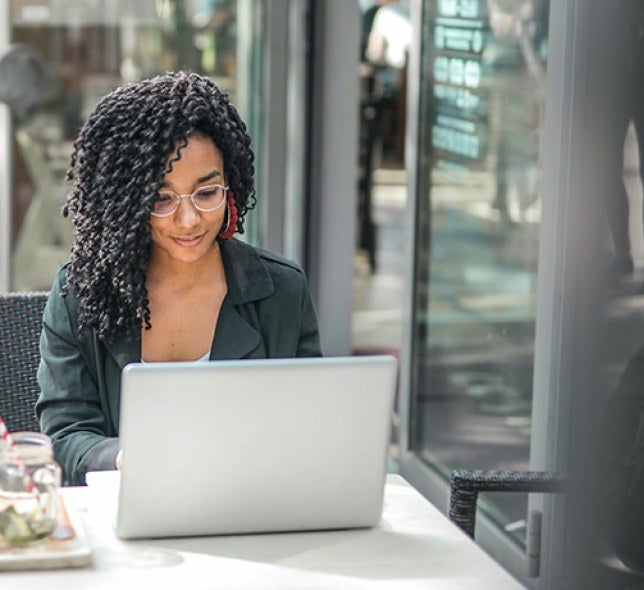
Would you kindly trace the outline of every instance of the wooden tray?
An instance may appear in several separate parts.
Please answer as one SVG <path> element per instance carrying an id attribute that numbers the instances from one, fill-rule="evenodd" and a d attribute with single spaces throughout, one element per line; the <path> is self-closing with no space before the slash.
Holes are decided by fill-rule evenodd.
<path id="1" fill-rule="evenodd" d="M 17 570 L 50 569 L 83 567 L 91 564 L 91 552 L 82 521 L 76 509 L 68 509 L 61 497 L 60 515 L 60 524 L 52 536 L 47 539 L 25 547 L 14 547 L 6 544 L 0 539 L 0 571 Z"/>

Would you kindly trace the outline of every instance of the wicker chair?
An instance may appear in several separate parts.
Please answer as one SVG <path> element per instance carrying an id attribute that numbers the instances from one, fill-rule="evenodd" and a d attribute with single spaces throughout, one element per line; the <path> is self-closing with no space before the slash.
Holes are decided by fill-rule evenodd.
<path id="1" fill-rule="evenodd" d="M 472 470 L 454 470 L 451 476 L 451 485 L 449 518 L 472 538 L 474 539 L 476 519 L 476 510 L 479 492 L 560 492 L 564 490 L 566 481 L 566 474 L 559 473 L 528 471 L 494 471 Z"/>
<path id="2" fill-rule="evenodd" d="M 473 539 L 475 532 L 476 505 L 479 492 L 503 492 L 546 493 L 563 492 L 568 488 L 569 478 L 566 474 L 556 472 L 512 471 L 454 470 L 451 475 L 451 486 L 449 518 Z M 642 588 L 641 584 L 644 573 L 630 569 L 616 556 L 612 548 L 606 546 L 596 555 L 597 562 L 591 571 L 594 578 L 593 588 L 619 588 L 624 590 Z M 526 565 L 529 578 L 539 576 L 538 563 L 530 559 L 530 541 L 528 537 L 526 550 L 528 558 Z"/>
<path id="3" fill-rule="evenodd" d="M 0 414 L 10 432 L 25 431 L 39 431 L 39 425 L 35 417 L 34 406 L 40 390 L 36 380 L 36 372 L 40 358 L 39 341 L 42 323 L 42 315 L 48 294 L 44 292 L 16 292 L 0 294 Z"/>

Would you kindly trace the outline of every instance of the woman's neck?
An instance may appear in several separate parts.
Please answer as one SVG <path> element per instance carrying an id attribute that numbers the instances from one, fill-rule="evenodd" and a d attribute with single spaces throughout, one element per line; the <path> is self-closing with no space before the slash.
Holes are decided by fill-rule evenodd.
<path id="1" fill-rule="evenodd" d="M 179 291 L 187 290 L 207 284 L 212 284 L 213 280 L 226 282 L 220 247 L 217 243 L 209 251 L 207 255 L 194 262 L 187 262 L 179 261 L 163 255 L 157 255 L 153 252 L 146 271 L 146 282 L 148 287 L 161 284 L 168 288 Z"/>

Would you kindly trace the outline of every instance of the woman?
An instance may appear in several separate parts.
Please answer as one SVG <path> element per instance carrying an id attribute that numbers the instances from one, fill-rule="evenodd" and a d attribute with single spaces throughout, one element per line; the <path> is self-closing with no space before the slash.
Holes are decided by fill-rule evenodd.
<path id="1" fill-rule="evenodd" d="M 255 205 L 253 154 L 244 124 L 226 96 L 208 78 L 180 71 L 117 89 L 101 100 L 82 129 L 74 146 L 68 178 L 74 182 L 62 213 L 72 216 L 75 233 L 70 259 L 57 274 L 45 311 L 38 378 L 42 390 L 36 408 L 43 432 L 52 437 L 56 457 L 69 484 L 84 484 L 85 472 L 119 467 L 118 430 L 121 369 L 130 362 L 197 361 L 224 359 L 314 356 L 321 354 L 315 312 L 302 270 L 293 262 L 232 238 L 235 231 L 242 234 L 245 215 Z"/>

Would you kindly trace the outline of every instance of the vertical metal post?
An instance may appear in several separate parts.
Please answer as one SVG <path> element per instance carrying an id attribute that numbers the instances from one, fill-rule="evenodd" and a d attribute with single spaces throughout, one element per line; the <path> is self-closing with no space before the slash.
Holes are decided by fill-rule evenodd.
<path id="1" fill-rule="evenodd" d="M 262 66 L 257 62 L 262 61 L 264 37 L 263 14 L 263 3 L 258 3 L 253 0 L 237 0 L 237 71 L 235 104 L 247 126 L 253 141 L 253 147 L 255 151 L 256 183 L 255 189 L 262 195 L 262 186 L 259 174 L 263 160 L 263 154 L 260 149 L 263 144 L 262 124 L 263 108 L 258 97 L 262 95 L 258 90 L 263 85 Z M 250 216 L 245 225 L 245 233 L 240 238 L 256 244 L 261 243 L 260 204 L 257 215 Z"/>
<path id="2" fill-rule="evenodd" d="M 260 208 L 262 215 L 262 228 L 261 245 L 271 250 L 283 253 L 284 219 L 284 199 L 286 156 L 286 147 L 288 142 L 286 116 L 287 106 L 286 90 L 288 82 L 288 15 L 290 2 L 279 0 L 271 0 L 265 4 L 266 14 L 265 26 L 266 30 L 264 53 L 264 102 L 262 161 L 260 173 L 262 189 Z"/>
<path id="3" fill-rule="evenodd" d="M 8 291 L 11 287 L 11 252 L 12 230 L 12 165 L 13 161 L 12 152 L 12 132 L 10 111 L 8 106 L 0 103 L 0 291 Z M 11 24 L 10 3 L 3 0 L 0 4 L 0 54 L 10 45 L 11 31 Z"/>
<path id="4" fill-rule="evenodd" d="M 359 87 L 358 77 L 360 17 L 358 4 L 344 0 L 327 0 L 313 3 L 313 53 L 310 110 L 311 130 L 309 148 L 310 182 L 307 232 L 309 277 L 318 312 L 322 348 L 325 354 L 334 355 L 348 354 L 351 348 L 351 311 L 353 263 L 356 230 Z"/>
<path id="5" fill-rule="evenodd" d="M 413 426 L 411 419 L 414 405 L 414 396 L 415 382 L 412 368 L 414 361 L 414 316 L 415 265 L 418 233 L 416 209 L 419 197 L 420 155 L 419 145 L 420 141 L 420 98 L 422 74 L 422 50 L 423 0 L 410 0 L 410 19 L 412 26 L 412 38 L 417 41 L 411 44 L 408 57 L 407 80 L 407 122 L 405 136 L 405 162 L 408 196 L 404 235 L 406 236 L 404 257 L 405 271 L 405 283 L 411 287 L 406 294 L 404 313 L 404 336 L 401 349 L 400 376 L 400 396 L 399 405 L 400 425 L 398 442 L 401 464 L 412 457 L 413 451 L 411 442 Z"/>
<path id="6" fill-rule="evenodd" d="M 290 2 L 289 15 L 289 33 L 287 64 L 287 101 L 286 124 L 287 133 L 285 149 L 286 155 L 284 202 L 284 233 L 283 237 L 284 255 L 302 262 L 304 257 L 303 228 L 305 220 L 304 211 L 304 180 L 306 160 L 305 151 L 307 106 L 306 93 L 306 29 L 307 2 Z"/>
<path id="7" fill-rule="evenodd" d="M 253 17 L 252 8 L 248 0 L 238 0 L 237 5 L 237 27 L 238 31 L 237 38 L 236 54 L 237 58 L 237 77 L 236 82 L 235 105 L 246 123 L 251 127 L 251 97 L 252 93 L 251 84 L 252 51 Z"/>

